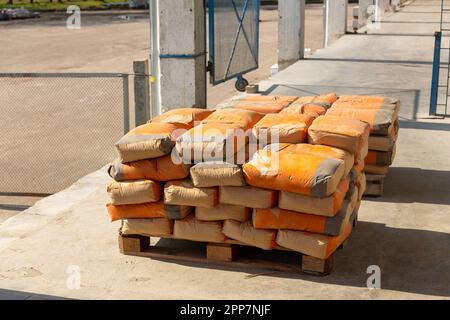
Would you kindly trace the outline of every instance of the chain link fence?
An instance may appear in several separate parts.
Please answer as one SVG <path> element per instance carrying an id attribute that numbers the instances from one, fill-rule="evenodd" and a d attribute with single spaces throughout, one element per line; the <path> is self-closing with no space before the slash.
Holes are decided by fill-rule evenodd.
<path id="1" fill-rule="evenodd" d="M 100 168 L 115 158 L 114 144 L 129 128 L 129 76 L 125 74 L 92 73 L 62 74 L 0 74 L 0 125 L 2 132 L 0 136 L 0 164 L 2 171 L 0 182 L 0 195 L 52 194 L 66 188 L 81 177 Z"/>

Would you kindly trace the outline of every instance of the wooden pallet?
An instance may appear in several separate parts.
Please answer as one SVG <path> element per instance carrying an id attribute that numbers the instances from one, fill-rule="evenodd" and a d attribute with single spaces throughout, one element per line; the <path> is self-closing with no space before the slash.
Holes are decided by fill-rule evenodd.
<path id="1" fill-rule="evenodd" d="M 366 172 L 366 189 L 364 195 L 365 196 L 376 196 L 378 197 L 383 195 L 384 187 L 384 183 L 385 175 L 367 174 Z"/>
<path id="2" fill-rule="evenodd" d="M 168 237 L 161 238 L 139 235 L 119 235 L 119 246 L 121 254 L 144 257 L 167 261 L 175 261 L 183 264 L 199 264 L 209 267 L 222 267 L 244 269 L 254 272 L 256 269 L 287 272 L 301 272 L 309 274 L 323 276 L 329 274 L 333 267 L 333 255 L 326 259 L 320 259 L 282 248 L 277 248 L 278 250 L 265 251 L 260 249 L 243 244 L 233 240 L 228 240 L 224 243 L 210 243 L 198 242 L 175 239 Z"/>

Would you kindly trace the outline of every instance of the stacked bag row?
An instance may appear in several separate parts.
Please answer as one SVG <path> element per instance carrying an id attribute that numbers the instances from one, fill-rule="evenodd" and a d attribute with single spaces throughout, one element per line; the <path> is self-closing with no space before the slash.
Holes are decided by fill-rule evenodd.
<path id="1" fill-rule="evenodd" d="M 400 107 L 400 103 L 398 99 L 372 96 L 341 96 L 332 106 L 327 112 L 328 115 L 351 118 L 367 122 L 370 126 L 369 151 L 365 161 L 364 171 L 369 174 L 386 175 L 390 166 L 393 162 L 396 151 L 396 143 L 399 129 L 398 118 Z"/>
<path id="2" fill-rule="evenodd" d="M 194 108 L 187 108 L 170 111 L 154 119 L 150 122 L 132 130 L 115 144 L 119 158 L 109 166 L 108 173 L 114 180 L 107 188 L 109 199 L 107 210 L 112 221 L 121 220 L 122 224 L 121 230 L 122 234 L 148 234 L 162 236 L 172 235 L 174 220 L 184 218 L 192 212 L 193 208 L 187 206 L 169 205 L 164 203 L 164 186 L 169 183 L 174 183 L 189 176 L 190 165 L 182 162 L 178 157 L 175 149 L 176 139 L 181 135 L 193 128 L 195 123 L 204 119 L 211 115 L 213 111 Z"/>

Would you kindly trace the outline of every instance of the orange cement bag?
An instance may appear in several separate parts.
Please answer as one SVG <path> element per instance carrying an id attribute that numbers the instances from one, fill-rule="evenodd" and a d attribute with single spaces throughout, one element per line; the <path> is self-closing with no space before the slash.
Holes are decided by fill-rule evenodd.
<path id="1" fill-rule="evenodd" d="M 168 219 L 164 218 L 154 218 L 152 219 L 124 219 L 121 229 L 121 234 L 126 235 L 137 235 L 160 236 L 165 236 L 173 234 L 173 220 Z"/>
<path id="2" fill-rule="evenodd" d="M 166 181 L 183 179 L 189 176 L 189 170 L 191 166 L 183 163 L 181 163 L 181 159 L 173 159 L 171 154 L 166 156 L 149 160 L 142 160 L 123 164 L 120 160 L 117 160 L 111 164 L 108 170 L 109 175 L 116 181 L 137 180 L 146 179 L 144 180 Z"/>
<path id="3" fill-rule="evenodd" d="M 350 219 L 354 209 L 354 205 L 349 200 L 345 200 L 337 215 L 332 217 L 328 217 L 311 214 L 301 213 L 294 211 L 285 210 L 277 208 L 269 209 L 256 209 L 253 213 L 253 226 L 258 229 L 283 229 L 290 230 L 305 231 L 322 234 L 336 236 L 340 234 Z"/>
<path id="4" fill-rule="evenodd" d="M 326 113 L 327 109 L 331 107 L 332 103 L 336 101 L 337 97 L 335 93 L 331 93 L 323 96 L 317 96 L 301 97 L 298 99 L 288 107 L 281 111 L 280 113 L 301 114 L 308 114 L 314 117 L 317 117 Z"/>
<path id="5" fill-rule="evenodd" d="M 110 183 L 107 187 L 107 192 L 109 196 L 111 204 L 117 205 L 134 204 L 138 204 L 152 202 L 158 202 L 161 198 L 162 192 L 162 188 L 160 184 L 149 180 L 136 180 L 138 181 L 118 182 L 114 181 Z"/>
<path id="6" fill-rule="evenodd" d="M 178 220 L 184 218 L 193 212 L 195 208 L 193 206 L 173 205 L 165 204 L 165 211 L 167 218 L 174 220 Z"/>
<path id="7" fill-rule="evenodd" d="M 176 148 L 177 152 L 182 158 L 184 163 L 196 163 L 210 161 L 224 161 L 233 163 L 235 160 L 235 154 L 247 145 L 248 141 L 248 133 L 237 123 L 216 122 L 218 123 L 203 123 L 193 128 L 180 137 L 176 143 Z M 245 159 L 245 152 L 241 157 Z"/>
<path id="8" fill-rule="evenodd" d="M 323 115 L 325 114 L 327 110 L 326 108 L 319 105 L 309 104 L 297 103 L 293 103 L 292 105 L 280 111 L 280 114 L 303 114 L 312 116 L 313 118 L 317 118 L 318 116 Z"/>
<path id="9" fill-rule="evenodd" d="M 226 238 L 222 231 L 222 222 L 216 221 L 202 221 L 195 219 L 194 215 L 190 215 L 182 220 L 175 221 L 174 228 L 174 237 L 180 239 L 195 241 L 220 243 L 224 242 Z"/>
<path id="10" fill-rule="evenodd" d="M 393 162 L 396 153 L 396 149 L 395 144 L 393 148 L 391 151 L 383 151 L 369 150 L 368 154 L 365 159 L 365 161 L 364 161 L 366 165 L 381 166 L 390 166 Z"/>
<path id="11" fill-rule="evenodd" d="M 357 178 L 355 184 L 358 189 L 358 198 L 359 202 L 360 202 L 366 190 L 367 185 L 365 173 L 360 173 Z"/>
<path id="12" fill-rule="evenodd" d="M 253 127 L 253 134 L 258 140 L 262 139 L 268 143 L 274 142 L 281 143 L 299 143 L 306 142 L 308 128 L 314 119 L 310 115 L 296 114 L 268 114 Z"/>
<path id="13" fill-rule="evenodd" d="M 356 156 L 356 158 L 364 159 L 366 157 L 368 150 L 368 139 L 370 131 L 370 126 L 366 123 L 356 119 L 345 118 L 328 115 L 318 117 L 314 122 L 313 122 L 308 131 L 309 135 L 309 142 L 318 145 L 326 145 L 343 149 L 348 151 Z"/>
<path id="14" fill-rule="evenodd" d="M 255 124 L 261 120 L 264 114 L 252 111 L 232 108 L 228 108 L 226 109 L 218 109 L 204 120 L 201 122 L 204 124 L 215 124 L 220 123 L 231 124 L 235 125 L 244 130 L 248 130 L 252 128 Z"/>
<path id="15" fill-rule="evenodd" d="M 279 246 L 293 250 L 301 253 L 307 255 L 321 259 L 326 259 L 348 238 L 352 230 L 352 224 L 348 223 L 344 228 L 344 230 L 339 236 L 330 236 L 307 232 L 288 230 L 279 230 L 277 236 L 276 241 Z"/>
<path id="16" fill-rule="evenodd" d="M 313 197 L 291 192 L 280 192 L 279 201 L 279 208 L 308 214 L 331 217 L 335 216 L 341 208 L 350 186 L 349 178 L 344 178 L 340 182 L 336 191 L 332 195 L 323 198 Z"/>
<path id="17" fill-rule="evenodd" d="M 250 218 L 252 213 L 252 209 L 247 207 L 232 205 L 220 204 L 212 208 L 208 208 L 196 207 L 195 212 L 195 216 L 197 220 L 208 221 L 219 221 L 228 219 L 243 222 L 248 221 Z"/>
<path id="18" fill-rule="evenodd" d="M 338 100 L 337 94 L 333 92 L 327 94 L 316 96 L 308 96 L 300 97 L 294 102 L 299 103 L 304 103 L 321 105 L 327 108 L 331 107 L 332 104 Z"/>
<path id="19" fill-rule="evenodd" d="M 138 127 L 132 130 L 121 139 L 115 145 L 122 163 L 130 162 L 140 160 L 156 158 L 163 156 L 170 153 L 175 145 L 176 139 L 190 128 L 188 125 L 177 123 L 163 123 L 153 122 Z"/>
<path id="20" fill-rule="evenodd" d="M 171 181 L 166 184 L 164 188 L 164 203 L 171 205 L 192 206 L 207 207 L 207 208 L 216 206 L 218 203 L 219 194 L 218 196 L 218 188 L 196 188 L 190 180 L 183 180 L 179 181 Z"/>
<path id="21" fill-rule="evenodd" d="M 370 150 L 387 152 L 392 151 L 395 146 L 398 136 L 398 129 L 399 131 L 398 121 L 397 121 L 394 128 L 393 132 L 391 132 L 386 136 L 370 136 L 369 139 L 369 148 Z"/>
<path id="22" fill-rule="evenodd" d="M 250 95 L 237 101 L 233 108 L 249 110 L 266 114 L 273 113 L 278 113 L 297 99 L 297 97 L 293 96 L 268 96 L 254 95 Z"/>
<path id="23" fill-rule="evenodd" d="M 156 117 L 148 122 L 156 122 L 177 123 L 181 123 L 193 127 L 198 122 L 202 121 L 214 112 L 214 110 L 210 110 L 199 108 L 180 108 L 178 109 L 170 110 Z"/>
<path id="24" fill-rule="evenodd" d="M 327 115 L 331 115 L 335 116 L 352 118 L 353 119 L 357 119 L 366 122 L 370 125 L 370 135 L 387 135 L 393 130 L 395 121 L 396 121 L 397 117 L 393 110 L 379 109 L 362 109 L 340 108 L 334 106 L 327 111 Z"/>
<path id="25" fill-rule="evenodd" d="M 385 166 L 369 165 L 365 165 L 364 170 L 365 173 L 367 173 L 379 175 L 385 175 L 387 174 L 389 170 L 389 166 Z"/>
<path id="26" fill-rule="evenodd" d="M 394 111 L 397 116 L 400 109 L 400 101 L 395 98 L 388 98 L 372 96 L 341 96 L 333 105 L 333 107 L 340 108 L 363 109 L 376 109 L 374 110 L 384 109 Z"/>
<path id="27" fill-rule="evenodd" d="M 163 202 L 153 202 L 155 203 L 133 204 L 123 205 L 119 205 L 107 204 L 107 209 L 111 219 L 111 221 L 116 221 L 121 219 L 132 218 L 140 219 L 151 218 L 167 218 L 165 207 Z"/>
<path id="28" fill-rule="evenodd" d="M 303 194 L 318 197 L 325 197 L 330 195 L 336 191 L 339 183 L 343 177 L 345 172 L 345 166 L 343 161 L 339 159 L 322 157 L 306 153 L 290 153 L 283 150 L 279 152 L 269 152 L 261 150 L 254 154 L 253 159 L 243 166 L 244 176 L 248 184 L 257 187 Z"/>
<path id="29" fill-rule="evenodd" d="M 243 175 L 242 171 L 242 167 L 239 165 L 223 162 L 204 162 L 197 164 L 190 169 L 191 178 L 195 187 L 202 187 L 225 186 L 243 186 L 246 184 Z"/>
<path id="30" fill-rule="evenodd" d="M 219 188 L 219 202 L 222 204 L 228 204 L 232 205 L 245 206 L 251 208 L 271 208 L 276 206 L 278 196 L 278 192 L 274 190 L 263 189 L 250 186 L 237 187 L 227 186 L 223 186 Z"/>
<path id="31" fill-rule="evenodd" d="M 272 230 L 261 230 L 255 229 L 252 225 L 251 221 L 241 223 L 237 221 L 231 220 L 226 220 L 223 225 L 223 232 L 227 237 L 241 242 L 247 244 L 266 250 L 270 250 L 276 247 L 275 239 L 276 237 L 276 231 Z"/>
<path id="32" fill-rule="evenodd" d="M 281 144 L 275 147 L 273 144 L 267 146 L 265 150 L 270 150 L 274 151 L 278 150 L 282 150 L 287 153 L 303 153 L 330 158 L 335 158 L 344 161 L 345 168 L 345 172 L 344 176 L 347 176 L 350 172 L 354 164 L 355 160 L 353 155 L 346 151 L 341 149 L 322 145 L 302 144 Z"/>

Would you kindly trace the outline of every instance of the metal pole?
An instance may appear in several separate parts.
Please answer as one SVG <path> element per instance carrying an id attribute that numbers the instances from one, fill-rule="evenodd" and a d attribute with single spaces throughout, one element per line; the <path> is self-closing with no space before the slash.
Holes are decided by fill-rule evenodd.
<path id="1" fill-rule="evenodd" d="M 436 115 L 437 104 L 439 88 L 439 82 L 440 64 L 441 66 L 440 60 L 441 42 L 442 32 L 436 32 L 435 35 L 434 60 L 433 58 L 432 82 L 431 86 L 430 101 L 429 115 Z"/>
<path id="2" fill-rule="evenodd" d="M 151 88 L 151 117 L 155 117 L 161 113 L 160 96 L 160 75 L 159 52 L 159 30 L 158 7 L 158 0 L 149 0 L 150 20 L 150 58 L 151 74 L 150 78 Z"/>
<path id="3" fill-rule="evenodd" d="M 123 110 L 124 128 L 124 132 L 125 134 L 129 132 L 130 128 L 129 106 L 129 76 L 124 74 L 122 77 L 123 85 Z"/>

